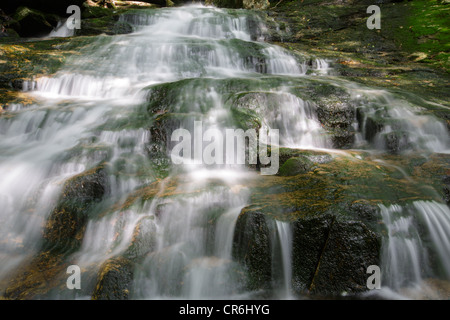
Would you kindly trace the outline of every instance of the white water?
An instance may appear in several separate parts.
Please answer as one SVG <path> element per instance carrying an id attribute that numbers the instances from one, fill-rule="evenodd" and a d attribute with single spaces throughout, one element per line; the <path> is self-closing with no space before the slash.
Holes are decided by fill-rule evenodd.
<path id="1" fill-rule="evenodd" d="M 34 94 L 47 102 L 29 109 L 15 108 L 10 109 L 12 117 L 0 119 L 2 160 L 1 164 L 0 197 L 1 206 L 8 209 L 1 212 L 2 261 L 0 276 L 4 276 L 22 261 L 38 249 L 42 227 L 57 202 L 64 181 L 104 161 L 108 162 L 110 193 L 105 203 L 121 205 L 134 190 L 154 180 L 146 150 L 150 139 L 148 131 L 126 119 L 139 113 L 141 104 L 148 94 L 141 90 L 149 85 L 188 78 L 205 77 L 221 78 L 257 76 L 259 72 L 270 74 L 287 74 L 301 77 L 306 71 L 306 66 L 282 49 L 261 42 L 263 31 L 259 18 L 245 13 L 231 16 L 223 10 L 192 6 L 183 8 L 152 10 L 150 15 L 129 16 L 122 19 L 135 23 L 136 33 L 111 37 L 99 36 L 97 41 L 87 46 L 80 55 L 72 57 L 56 75 L 37 79 Z M 235 264 L 231 257 L 235 222 L 249 195 L 244 186 L 253 176 L 238 169 L 211 170 L 202 166 L 191 168 L 187 178 L 192 180 L 177 187 L 175 193 L 186 194 L 173 200 L 158 196 L 141 206 L 133 206 L 125 210 L 116 210 L 88 223 L 81 248 L 73 256 L 73 261 L 83 267 L 99 266 L 105 261 L 126 251 L 140 222 L 147 218 L 155 222 L 156 249 L 144 261 L 136 275 L 134 296 L 138 298 L 154 298 L 168 296 L 196 298 L 227 297 L 240 294 Z M 194 113 L 206 104 L 213 105 L 205 116 L 205 126 L 223 129 L 221 122 L 228 111 L 223 108 L 221 97 L 211 88 L 199 88 L 189 94 L 200 100 L 188 106 Z M 62 25 L 52 36 L 67 36 Z M 250 30 L 248 19 L 253 19 L 259 27 Z M 252 46 L 259 57 L 247 53 L 247 46 Z M 221 182 L 221 186 L 210 187 L 211 178 Z M 165 191 L 163 182 L 160 187 L 162 195 Z M 207 216 L 216 211 L 216 215 Z"/>
<path id="2" fill-rule="evenodd" d="M 156 180 L 147 153 L 150 136 L 146 129 L 150 124 L 141 108 L 147 97 L 146 86 L 193 78 L 224 79 L 235 78 L 264 80 L 263 74 L 288 76 L 287 78 L 305 77 L 308 68 L 305 63 L 281 48 L 264 43 L 264 29 L 257 17 L 246 13 L 230 15 L 224 10 L 194 6 L 182 8 L 154 10 L 152 15 L 135 15 L 121 18 L 135 23 L 136 31 L 132 34 L 109 37 L 100 37 L 67 63 L 55 76 L 37 79 L 35 95 L 44 99 L 44 103 L 26 109 L 19 107 L 9 109 L 11 118 L 0 118 L 0 207 L 5 209 L 0 212 L 0 279 L 39 249 L 42 227 L 56 204 L 64 182 L 69 178 L 106 161 L 110 170 L 109 181 L 111 191 L 105 203 L 120 207 L 133 192 Z M 73 256 L 73 261 L 83 267 L 100 266 L 105 260 L 126 252 L 141 221 L 152 221 L 146 232 L 155 234 L 155 249 L 144 257 L 135 274 L 133 298 L 250 298 L 253 293 L 243 291 L 239 267 L 232 259 L 232 247 L 235 224 L 241 209 L 249 203 L 249 192 L 245 186 L 256 174 L 235 168 L 219 170 L 197 166 L 185 171 L 185 180 L 170 190 L 172 176 L 160 182 L 159 194 L 141 204 L 108 211 L 103 216 L 89 220 L 81 248 Z M 314 106 L 289 92 L 285 90 L 270 91 L 271 98 L 259 107 L 263 110 L 264 125 L 281 130 L 280 145 L 301 148 L 326 148 L 330 146 L 328 137 L 313 112 Z M 426 259 L 420 239 L 416 237 L 412 218 L 393 219 L 389 214 L 399 208 L 384 208 L 391 239 L 388 252 L 387 265 L 398 278 L 389 280 L 389 286 L 397 288 L 407 283 L 417 283 L 424 277 L 422 270 Z M 202 115 L 206 126 L 224 129 L 224 119 L 229 118 L 229 112 L 224 105 L 224 99 L 212 86 L 195 88 L 174 102 L 174 111 L 200 113 L 206 105 L 213 105 Z M 448 242 L 446 208 L 435 205 L 416 203 L 434 236 L 441 259 L 448 270 Z M 291 298 L 292 266 L 292 231 L 287 223 L 277 222 L 277 233 L 281 250 L 282 288 L 276 288 L 280 298 Z M 406 128 L 412 132 L 417 132 L 415 124 L 423 124 L 415 140 L 425 139 L 424 146 L 431 150 L 443 150 L 449 138 L 440 123 L 433 127 L 426 123 L 430 118 L 408 113 Z M 327 73 L 328 63 L 318 58 L 314 65 L 319 76 Z M 248 18 L 258 22 L 256 31 L 249 27 Z M 399 118 L 403 117 L 392 110 L 391 115 Z M 403 233 L 406 239 L 396 238 Z M 410 270 L 404 275 L 403 268 Z"/>
<path id="3" fill-rule="evenodd" d="M 315 116 L 313 103 L 308 102 L 288 93 L 271 94 L 271 98 L 268 102 L 267 110 L 263 116 L 267 120 L 266 125 L 270 128 L 275 128 L 279 130 L 280 140 L 280 146 L 303 149 L 325 148 L 330 147 L 329 137 Z"/>
<path id="4" fill-rule="evenodd" d="M 61 20 L 60 22 L 59 20 L 55 29 L 51 31 L 48 37 L 70 37 L 74 35 L 75 33 L 75 29 L 73 28 L 71 29 L 67 27 L 67 20 Z"/>
<path id="5" fill-rule="evenodd" d="M 425 152 L 450 153 L 450 135 L 443 121 L 432 116 L 427 115 L 426 109 L 409 102 L 394 95 L 385 90 L 362 88 L 352 88 L 351 92 L 357 102 L 359 100 L 364 111 L 368 115 L 380 119 L 384 125 L 381 131 L 377 133 L 372 146 L 379 150 L 386 150 L 386 137 L 393 133 L 399 134 L 401 138 L 399 139 L 400 151 L 414 151 Z M 364 133 L 366 124 L 364 122 L 362 130 Z"/>
<path id="6" fill-rule="evenodd" d="M 292 288 L 292 252 L 293 240 L 292 227 L 289 222 L 276 221 L 277 234 L 278 236 L 281 249 L 283 276 L 283 285 L 284 287 L 281 296 L 282 299 L 293 299 Z"/>
<path id="7" fill-rule="evenodd" d="M 392 205 L 388 207 L 380 205 L 381 212 L 388 234 L 383 240 L 383 250 L 381 271 L 382 275 L 383 290 L 388 293 L 393 292 L 404 298 L 410 298 L 415 295 L 419 295 L 424 292 L 427 287 L 426 279 L 435 278 L 450 280 L 449 268 L 450 264 L 450 209 L 446 205 L 430 201 L 415 201 L 409 206 Z"/>

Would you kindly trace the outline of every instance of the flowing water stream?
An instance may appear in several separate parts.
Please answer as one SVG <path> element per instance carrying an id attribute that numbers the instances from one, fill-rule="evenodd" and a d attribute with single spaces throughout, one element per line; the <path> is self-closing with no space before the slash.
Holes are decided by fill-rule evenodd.
<path id="1" fill-rule="evenodd" d="M 261 117 L 263 127 L 279 129 L 281 147 L 328 150 L 333 153 L 330 135 L 319 122 L 314 102 L 300 97 L 291 90 L 292 86 L 310 82 L 344 88 L 365 111 L 360 121 L 355 147 L 383 150 L 390 132 L 402 132 L 404 139 L 399 141 L 405 149 L 444 152 L 449 149 L 450 141 L 445 125 L 428 116 L 415 113 L 410 103 L 385 91 L 361 87 L 328 74 L 329 61 L 305 55 L 295 55 L 264 41 L 267 30 L 260 16 L 252 11 L 219 9 L 200 6 L 187 7 L 153 10 L 121 16 L 121 20 L 133 24 L 134 32 L 126 35 L 100 36 L 67 62 L 54 76 L 37 79 L 35 91 L 31 92 L 40 102 L 28 108 L 10 108 L 10 117 L 0 117 L 0 258 L 0 278 L 4 278 L 39 250 L 43 226 L 57 203 L 66 180 L 102 164 L 107 166 L 108 193 L 88 222 L 81 246 L 70 258 L 81 267 L 98 269 L 102 263 L 127 251 L 138 230 L 146 235 L 144 243 L 153 249 L 141 257 L 135 271 L 131 296 L 137 299 L 182 298 L 206 299 L 213 298 L 257 298 L 259 293 L 243 291 L 242 267 L 234 261 L 232 253 L 235 224 L 242 209 L 250 203 L 251 193 L 247 186 L 258 174 L 244 167 L 209 167 L 205 165 L 191 165 L 181 168 L 181 178 L 170 174 L 161 180 L 154 163 L 165 160 L 149 157 L 153 137 L 148 128 L 155 120 L 146 108 L 157 97 L 166 99 L 152 104 L 158 112 L 194 116 L 181 119 L 173 127 L 192 128 L 192 119 L 202 120 L 204 127 L 223 131 L 236 122 L 231 105 L 236 101 L 255 111 Z M 448 277 L 450 256 L 449 245 L 449 208 L 442 204 L 418 201 L 409 208 L 380 207 L 389 235 L 384 251 L 387 279 L 385 285 L 395 290 L 432 274 L 426 263 L 428 253 L 414 224 L 415 219 L 421 219 L 430 233 L 426 241 L 434 243 L 443 276 Z M 289 223 L 276 221 L 276 241 L 281 251 L 277 298 L 292 298 L 292 230 Z M 124 204 L 134 192 L 159 179 L 159 189 L 151 198 L 130 206 Z M 395 119 L 370 139 L 367 135 L 368 117 L 376 114 L 380 118 Z M 234 90 L 233 94 L 247 93 L 251 99 L 237 99 L 229 93 Z M 176 89 L 177 96 L 160 94 L 168 87 Z M 358 128 L 357 118 L 353 125 Z"/>

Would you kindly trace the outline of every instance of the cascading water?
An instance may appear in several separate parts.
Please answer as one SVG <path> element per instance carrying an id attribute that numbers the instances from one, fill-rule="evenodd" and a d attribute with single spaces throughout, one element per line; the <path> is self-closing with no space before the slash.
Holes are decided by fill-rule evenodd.
<path id="1" fill-rule="evenodd" d="M 72 58 L 54 77 L 38 79 L 34 94 L 47 102 L 22 111 L 11 111 L 13 117 L 1 120 L 3 171 L 0 202 L 7 211 L 2 211 L 2 262 L 1 275 L 5 275 L 39 247 L 31 248 L 28 243 L 39 242 L 41 227 L 56 204 L 64 180 L 106 161 L 110 173 L 108 178 L 109 194 L 105 203 L 123 203 L 133 190 L 155 180 L 146 155 L 150 137 L 148 132 L 140 127 L 141 119 L 132 124 L 127 121 L 128 117 L 135 118 L 147 96 L 141 89 L 151 85 L 196 77 L 228 78 L 233 77 L 255 77 L 259 73 L 301 75 L 306 71 L 298 60 L 281 49 L 262 42 L 262 28 L 250 28 L 249 18 L 258 25 L 259 17 L 247 13 L 230 16 L 225 10 L 192 6 L 181 9 L 155 10 L 149 14 L 124 16 L 120 19 L 134 23 L 136 31 L 131 34 L 99 39 L 90 45 L 81 56 Z M 142 208 L 132 207 L 126 210 L 119 210 L 88 222 L 81 247 L 72 257 L 81 267 L 98 266 L 104 261 L 126 251 L 138 225 L 142 230 L 142 221 L 151 221 L 148 232 L 153 231 L 155 250 L 144 259 L 136 275 L 134 298 L 154 298 L 168 296 L 180 296 L 192 298 L 226 297 L 239 292 L 238 266 L 232 261 L 231 252 L 235 222 L 248 197 L 246 189 L 238 186 L 253 178 L 239 169 L 213 171 L 197 166 L 188 176 L 196 182 L 188 188 L 179 185 L 179 192 L 188 195 L 171 200 L 157 197 Z M 204 119 L 207 127 L 223 128 L 220 115 L 227 112 L 213 88 L 204 96 L 202 88 L 198 88 L 199 93 L 191 108 L 211 106 Z M 222 182 L 222 186 L 208 187 L 210 179 Z M 31 218 L 13 212 L 26 212 L 32 207 Z M 24 199 L 40 199 L 31 203 Z M 24 253 L 19 250 L 22 246 L 27 248 Z M 249 55 L 247 47 L 255 51 Z"/>
<path id="2" fill-rule="evenodd" d="M 443 122 L 433 117 L 428 116 L 424 113 L 424 109 L 420 106 L 415 105 L 384 90 L 364 89 L 358 88 L 352 92 L 357 101 L 361 101 L 361 110 L 366 115 L 359 119 L 359 126 L 366 142 L 371 142 L 376 149 L 398 152 L 415 150 L 415 151 L 444 153 L 448 153 L 450 149 L 450 135 Z"/>
<path id="3" fill-rule="evenodd" d="M 40 249 L 43 227 L 57 204 L 65 184 L 72 178 L 104 164 L 107 169 L 107 193 L 97 207 L 98 212 L 90 212 L 80 247 L 70 255 L 70 260 L 85 269 L 98 271 L 106 260 L 123 255 L 136 260 L 131 297 L 136 299 L 179 298 L 209 299 L 214 298 L 259 298 L 258 292 L 250 292 L 243 287 L 246 279 L 241 265 L 233 259 L 233 240 L 236 222 L 242 209 L 250 203 L 251 193 L 247 185 L 257 177 L 256 172 L 240 167 L 209 167 L 204 164 L 193 164 L 168 169 L 169 176 L 162 178 L 154 165 L 165 161 L 151 155 L 154 135 L 147 129 L 158 120 L 147 108 L 151 103 L 157 115 L 175 114 L 179 117 L 171 129 L 191 127 L 194 119 L 203 121 L 204 130 L 213 128 L 222 132 L 229 126 L 236 127 L 236 105 L 255 111 L 261 118 L 261 127 L 280 129 L 280 146 L 312 149 L 332 147 L 330 136 L 318 120 L 316 103 L 302 98 L 289 89 L 292 83 L 307 77 L 316 84 L 326 77 L 329 62 L 318 58 L 312 63 L 313 73 L 304 59 L 264 41 L 265 27 L 257 14 L 242 10 L 225 10 L 200 6 L 190 6 L 181 8 L 167 8 L 122 16 L 120 21 L 133 24 L 135 31 L 128 35 L 102 36 L 83 48 L 80 55 L 73 56 L 54 76 L 37 79 L 33 94 L 40 102 L 28 108 L 15 107 L 9 109 L 10 116 L 0 118 L 0 207 L 5 208 L 0 214 L 0 280 L 7 279 L 9 274 Z M 386 251 L 386 269 L 397 275 L 404 267 L 412 271 L 387 283 L 395 289 L 424 277 L 422 264 L 427 258 L 410 216 L 394 219 L 390 213 L 401 211 L 398 207 L 381 207 L 390 236 Z M 292 298 L 292 227 L 289 223 L 276 221 L 274 242 L 280 250 L 274 256 L 280 266 L 280 286 L 274 289 L 274 296 L 285 299 Z M 413 207 L 418 209 L 430 232 L 429 241 L 439 244 L 437 251 L 444 269 L 448 269 L 448 208 L 432 203 L 415 202 Z M 408 137 L 430 151 L 448 149 L 448 134 L 441 125 L 429 126 L 430 118 L 411 113 L 401 124 L 401 131 L 411 133 Z M 377 108 L 399 100 L 379 101 L 391 96 L 384 92 L 375 104 L 362 102 L 366 118 L 360 120 L 361 131 L 365 131 L 368 116 L 377 113 Z M 327 80 L 356 96 L 366 89 L 333 79 Z M 392 131 L 392 127 L 386 126 L 370 141 L 374 147 L 385 148 L 377 139 Z M 158 189 L 147 198 L 139 192 L 156 184 Z M 420 138 L 414 134 L 417 122 L 423 130 Z M 178 92 L 176 97 L 164 91 L 168 86 Z M 395 108 L 387 113 L 394 118 L 400 118 Z M 230 96 L 235 81 L 241 85 Z"/>
<path id="4" fill-rule="evenodd" d="M 75 30 L 73 27 L 72 29 L 67 26 L 67 20 L 60 20 L 62 21 L 58 21 L 56 28 L 52 31 L 50 33 L 48 36 L 51 37 L 69 37 L 74 35 L 75 34 Z"/>
<path id="5" fill-rule="evenodd" d="M 391 289 L 402 297 L 410 297 L 421 292 L 427 286 L 426 279 L 436 277 L 449 280 L 450 245 L 450 209 L 446 205 L 428 201 L 416 201 L 408 206 L 393 205 L 389 207 L 380 205 L 383 221 L 387 229 L 387 234 L 383 241 L 382 273 L 384 289 L 389 293 Z M 431 298 L 440 298 L 435 296 Z"/>
<path id="6" fill-rule="evenodd" d="M 284 299 L 293 299 L 292 288 L 292 250 L 293 240 L 292 231 L 292 227 L 289 222 L 276 221 L 276 227 L 278 239 L 280 245 L 282 261 L 283 289 L 284 293 L 280 295 Z"/>

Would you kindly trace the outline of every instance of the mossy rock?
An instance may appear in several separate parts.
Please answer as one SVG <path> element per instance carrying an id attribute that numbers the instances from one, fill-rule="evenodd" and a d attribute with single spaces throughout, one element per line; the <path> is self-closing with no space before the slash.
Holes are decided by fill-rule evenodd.
<path id="1" fill-rule="evenodd" d="M 280 167 L 278 175 L 283 176 L 294 176 L 303 173 L 309 172 L 313 167 L 313 162 L 308 159 L 309 158 L 303 157 L 294 157 L 289 159 Z"/>
<path id="2" fill-rule="evenodd" d="M 56 26 L 59 18 L 53 15 L 45 14 L 37 10 L 32 9 L 25 7 L 19 7 L 13 17 L 16 22 L 10 24 L 13 29 L 22 37 L 34 37 L 46 35 L 50 33 Z"/>
<path id="3" fill-rule="evenodd" d="M 67 254 L 79 248 L 81 244 L 88 219 L 90 210 L 97 203 L 99 203 L 108 192 L 108 180 L 105 166 L 100 166 L 76 176 L 68 180 L 65 184 L 61 195 L 57 205 L 51 214 L 46 223 L 43 233 L 44 243 L 43 247 L 45 251 L 49 250 L 53 252 L 58 252 Z"/>
<path id="4" fill-rule="evenodd" d="M 129 260 L 122 257 L 111 258 L 102 265 L 99 272 L 96 286 L 92 295 L 92 300 L 127 300 L 131 295 L 134 271 L 134 264 Z"/>
<path id="5" fill-rule="evenodd" d="M 128 23 L 124 21 L 118 21 L 118 16 L 104 16 L 99 18 L 81 19 L 81 28 L 74 31 L 77 36 L 84 36 L 99 35 L 104 34 L 109 35 L 124 34 L 131 33 L 133 30 L 132 26 Z"/>
<path id="6" fill-rule="evenodd" d="M 62 255 L 55 255 L 49 252 L 42 252 L 33 257 L 32 259 L 16 270 L 15 275 L 12 276 L 4 292 L 4 298 L 14 300 L 24 300 L 44 298 L 53 288 L 65 286 L 67 278 L 66 270 L 69 263 L 65 261 Z"/>

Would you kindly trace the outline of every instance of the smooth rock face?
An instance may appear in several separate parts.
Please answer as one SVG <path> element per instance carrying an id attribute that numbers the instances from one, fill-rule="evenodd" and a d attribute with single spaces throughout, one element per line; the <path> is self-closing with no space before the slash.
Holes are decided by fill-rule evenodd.
<path id="1" fill-rule="evenodd" d="M 366 271 L 369 265 L 379 265 L 380 247 L 380 238 L 361 221 L 343 220 L 332 215 L 325 214 L 317 217 L 305 217 L 292 222 L 293 234 L 292 265 L 292 291 L 297 294 L 304 294 L 308 293 L 319 296 L 337 296 L 345 292 L 361 292 L 366 290 L 367 275 Z M 272 268 L 274 252 L 273 245 L 270 241 L 270 231 L 264 216 L 256 212 L 246 213 L 244 210 L 237 222 L 234 244 L 234 257 L 246 266 L 248 274 L 247 288 L 254 290 L 271 288 L 275 279 Z"/>

